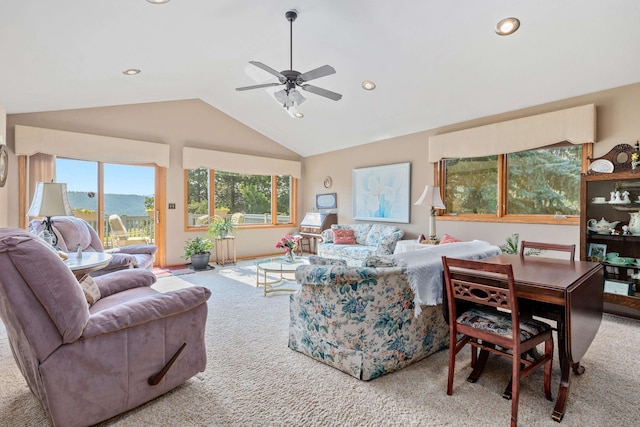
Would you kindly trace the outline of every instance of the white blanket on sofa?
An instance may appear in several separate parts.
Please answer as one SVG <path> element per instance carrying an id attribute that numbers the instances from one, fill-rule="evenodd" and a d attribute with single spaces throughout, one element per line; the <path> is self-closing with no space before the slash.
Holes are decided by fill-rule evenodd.
<path id="1" fill-rule="evenodd" d="M 398 266 L 405 268 L 409 284 L 414 293 L 415 311 L 416 317 L 421 313 L 421 305 L 435 305 L 443 303 L 443 269 L 441 257 L 443 256 L 476 260 L 498 255 L 502 252 L 500 248 L 485 241 L 473 240 L 474 241 L 452 243 L 443 245 L 433 245 L 420 250 L 401 253 L 391 256 Z"/>

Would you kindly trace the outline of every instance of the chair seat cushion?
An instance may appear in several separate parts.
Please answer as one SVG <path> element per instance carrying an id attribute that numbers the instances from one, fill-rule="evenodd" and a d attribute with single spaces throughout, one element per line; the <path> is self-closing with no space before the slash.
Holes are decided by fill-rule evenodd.
<path id="1" fill-rule="evenodd" d="M 512 337 L 512 330 L 511 313 L 484 310 L 476 308 L 472 308 L 464 312 L 457 318 L 457 322 L 474 328 L 485 330 L 489 332 L 507 337 Z M 520 319 L 520 338 L 521 342 L 525 341 L 547 330 L 551 329 L 550 325 L 534 319 Z"/>

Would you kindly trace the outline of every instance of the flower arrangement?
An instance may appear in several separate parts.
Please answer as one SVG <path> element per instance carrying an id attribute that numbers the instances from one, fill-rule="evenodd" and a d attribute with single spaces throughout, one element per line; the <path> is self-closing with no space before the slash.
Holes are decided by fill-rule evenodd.
<path id="1" fill-rule="evenodd" d="M 299 238 L 295 237 L 290 234 L 287 234 L 276 243 L 276 248 L 280 249 L 284 248 L 286 256 L 287 255 L 293 254 L 294 249 L 296 248 L 299 242 Z"/>

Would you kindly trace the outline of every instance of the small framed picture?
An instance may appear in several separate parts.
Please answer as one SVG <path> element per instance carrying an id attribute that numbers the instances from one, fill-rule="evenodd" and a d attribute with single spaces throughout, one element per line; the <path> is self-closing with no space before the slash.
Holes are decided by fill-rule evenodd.
<path id="1" fill-rule="evenodd" d="M 336 193 L 328 193 L 324 194 L 316 194 L 316 207 L 319 209 L 336 209 L 337 205 Z"/>
<path id="2" fill-rule="evenodd" d="M 592 261 L 604 261 L 606 254 L 607 245 L 605 244 L 589 243 L 588 249 L 587 258 Z"/>

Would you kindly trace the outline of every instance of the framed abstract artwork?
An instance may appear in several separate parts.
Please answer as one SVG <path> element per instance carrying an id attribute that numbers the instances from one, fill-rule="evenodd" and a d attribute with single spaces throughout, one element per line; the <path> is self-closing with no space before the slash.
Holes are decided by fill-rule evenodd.
<path id="1" fill-rule="evenodd" d="M 357 220 L 405 223 L 410 223 L 410 162 L 388 165 L 355 169 L 352 173 L 353 205 L 353 219 Z"/>

